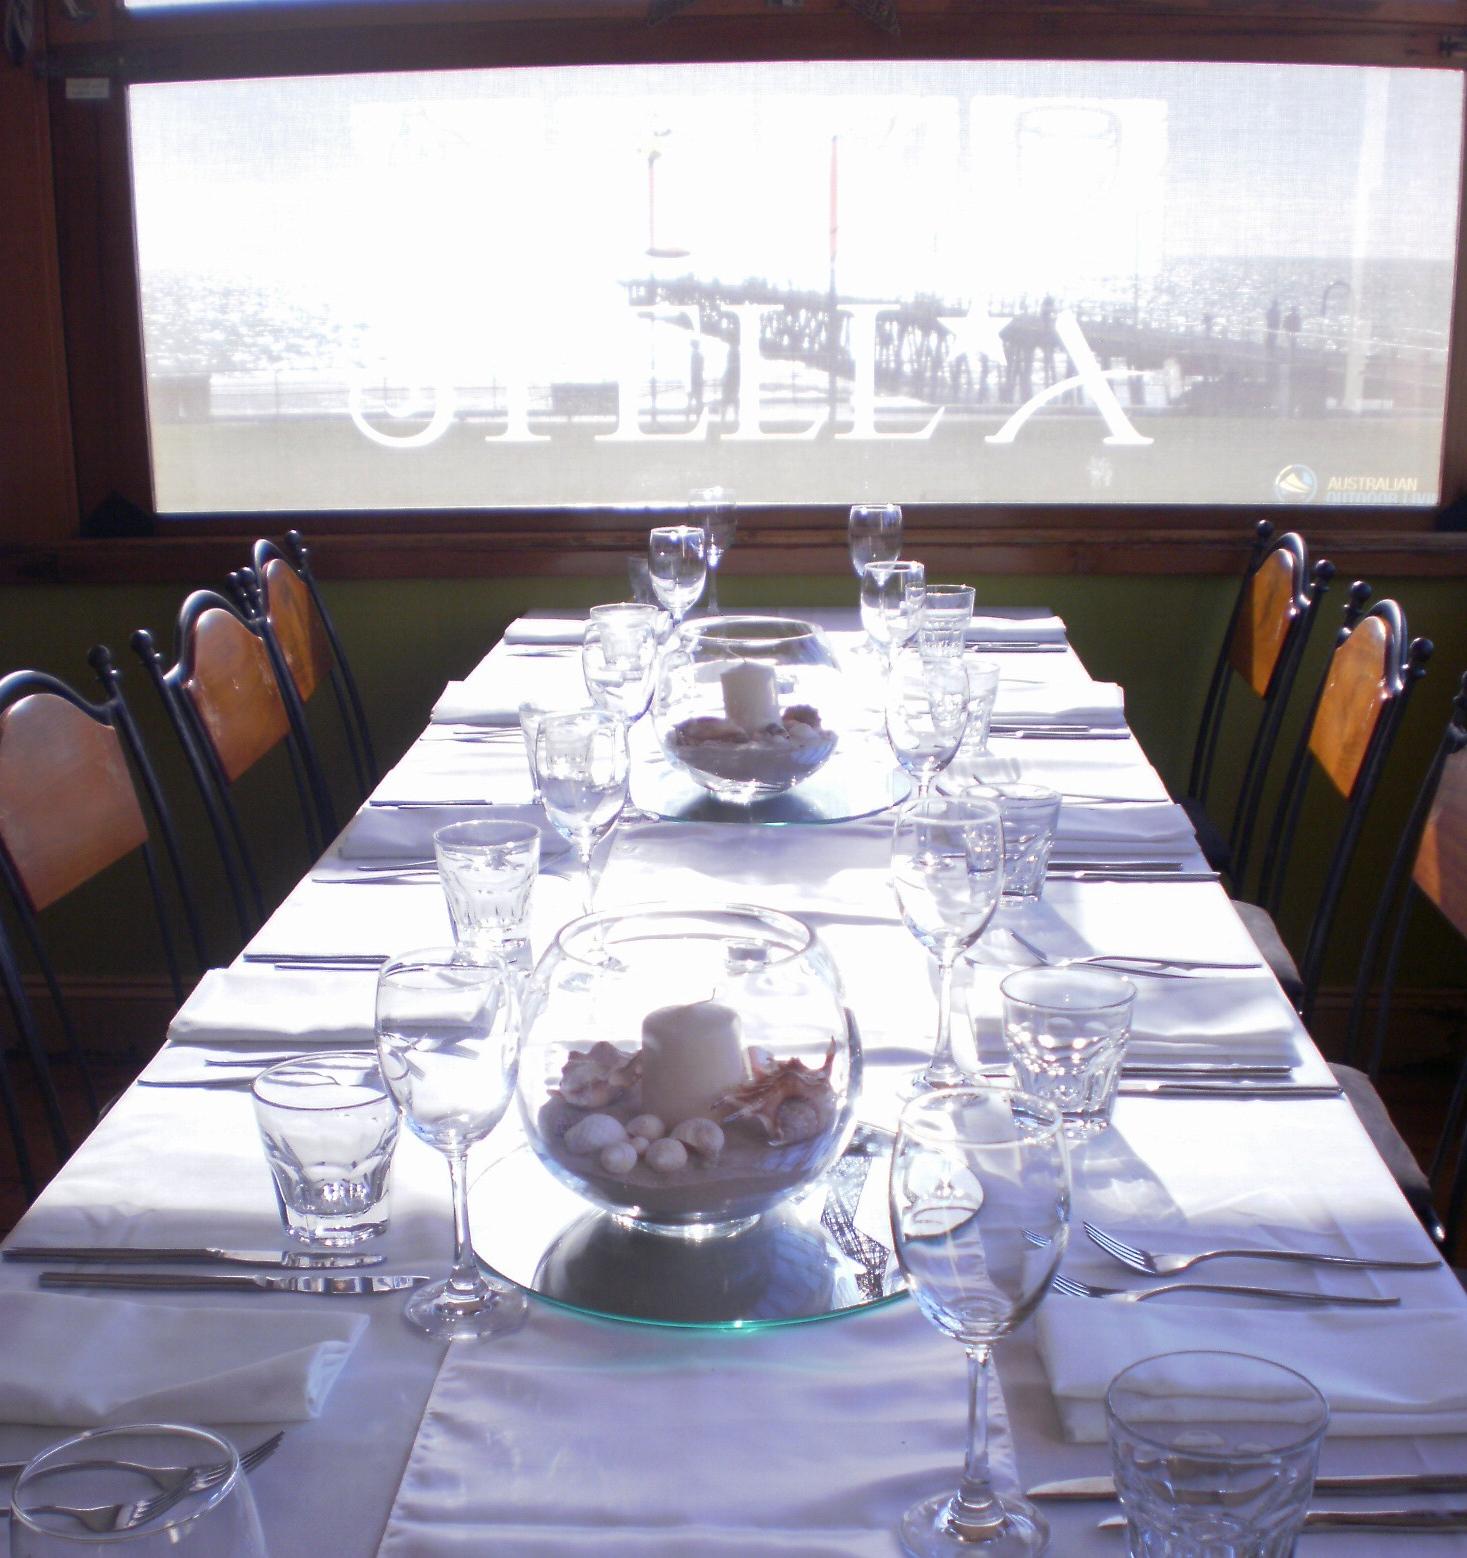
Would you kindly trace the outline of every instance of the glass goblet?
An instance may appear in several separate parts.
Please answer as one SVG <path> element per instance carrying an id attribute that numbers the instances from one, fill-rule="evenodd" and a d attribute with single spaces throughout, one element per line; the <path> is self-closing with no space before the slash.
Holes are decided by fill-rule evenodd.
<path id="1" fill-rule="evenodd" d="M 951 1088 L 968 1079 L 953 1057 L 951 1022 L 953 971 L 958 957 L 979 938 L 994 913 L 1003 885 L 1003 844 L 1001 815 L 996 804 L 984 799 L 929 797 L 916 800 L 900 812 L 892 830 L 891 875 L 902 918 L 909 931 L 938 961 L 940 978 L 937 1034 L 932 1059 L 913 1079 L 913 1091 Z"/>
<path id="2" fill-rule="evenodd" d="M 896 560 L 900 551 L 903 521 L 901 508 L 894 504 L 878 505 L 856 505 L 851 508 L 848 523 L 848 540 L 851 564 L 858 579 L 862 577 L 866 564 L 872 562 L 887 562 Z"/>
<path id="3" fill-rule="evenodd" d="M 518 1330 L 527 1315 L 527 1300 L 519 1290 L 490 1276 L 475 1254 L 470 1229 L 467 1198 L 467 1155 L 470 1147 L 493 1132 L 513 1095 L 516 1078 L 518 1026 L 511 971 L 501 958 L 471 964 L 453 947 L 436 947 L 395 956 L 379 972 L 376 1003 L 376 1031 L 381 1070 L 411 1132 L 449 1159 L 455 1233 L 453 1265 L 448 1278 L 414 1291 L 403 1310 L 409 1323 L 439 1340 L 478 1339 Z"/>
<path id="4" fill-rule="evenodd" d="M 890 1211 L 896 1254 L 924 1317 L 963 1346 L 968 1358 L 970 1439 L 957 1491 L 942 1490 L 912 1505 L 901 1521 L 900 1540 L 912 1558 L 1002 1558 L 1046 1550 L 1048 1524 L 1028 1501 L 993 1490 L 987 1452 L 988 1362 L 995 1342 L 1023 1322 L 1039 1305 L 1067 1247 L 1070 1212 L 1070 1171 L 1058 1108 L 1023 1093 L 994 1088 L 962 1087 L 915 1097 L 903 1110 L 891 1164 Z"/>
<path id="5" fill-rule="evenodd" d="M 208 1558 L 264 1558 L 265 1545 L 250 1487 L 233 1445 L 205 1429 L 177 1424 L 143 1424 L 89 1430 L 43 1450 L 18 1474 L 11 1494 L 9 1552 L 16 1558 L 76 1558 L 109 1547 L 125 1549 L 130 1558 L 158 1558 L 179 1553 Z M 115 1530 L 97 1530 L 56 1509 L 135 1504 L 151 1500 L 157 1511 L 133 1522 Z M 164 1468 L 221 1467 L 223 1473 L 202 1489 L 185 1480 L 175 1496 L 153 1476 L 130 1468 L 134 1465 Z"/>
<path id="6" fill-rule="evenodd" d="M 658 613 L 656 608 L 632 604 L 593 607 L 582 644 L 582 670 L 588 693 L 595 707 L 617 715 L 630 726 L 640 719 L 649 707 L 655 683 Z"/>
<path id="7" fill-rule="evenodd" d="M 869 640 L 882 658 L 884 669 L 889 669 L 892 655 L 911 641 L 919 631 L 925 596 L 925 567 L 919 562 L 900 560 L 867 564 L 862 575 L 861 598 L 861 620 Z"/>
<path id="8" fill-rule="evenodd" d="M 629 761 L 626 726 L 618 716 L 599 710 L 548 717 L 541 721 L 537 735 L 536 764 L 546 814 L 557 831 L 577 849 L 584 871 L 585 913 L 593 909 L 594 885 L 591 862 L 595 846 L 612 830 L 628 799 Z"/>
<path id="9" fill-rule="evenodd" d="M 961 660 L 933 659 L 908 650 L 896 658 L 886 688 L 886 729 L 891 748 L 903 769 L 917 780 L 917 798 L 926 797 L 933 777 L 953 760 L 962 742 L 968 719 L 969 690 L 966 670 Z"/>
<path id="10" fill-rule="evenodd" d="M 718 571 L 724 554 L 732 547 L 736 535 L 737 521 L 734 493 L 729 489 L 719 486 L 694 489 L 689 496 L 690 518 L 704 531 L 707 568 L 707 586 L 706 609 L 714 616 L 720 612 L 717 590 Z"/>
<path id="11" fill-rule="evenodd" d="M 679 625 L 703 592 L 707 569 L 705 533 L 698 525 L 654 527 L 649 533 L 648 550 L 648 571 L 652 588 L 659 602 L 671 616 L 675 625 Z"/>

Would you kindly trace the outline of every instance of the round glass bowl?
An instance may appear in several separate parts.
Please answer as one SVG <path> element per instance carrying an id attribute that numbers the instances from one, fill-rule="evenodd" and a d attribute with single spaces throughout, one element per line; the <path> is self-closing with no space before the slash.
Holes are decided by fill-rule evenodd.
<path id="1" fill-rule="evenodd" d="M 824 635 L 815 626 L 797 619 L 729 616 L 684 624 L 662 652 L 653 703 L 653 720 L 663 751 L 671 762 L 720 799 L 743 804 L 784 793 L 819 770 L 835 751 L 845 703 L 841 676 Z"/>
<path id="2" fill-rule="evenodd" d="M 713 908 L 650 905 L 586 916 L 566 926 L 537 966 L 526 997 L 517 1085 L 525 1127 L 534 1151 L 550 1172 L 596 1207 L 640 1229 L 695 1238 L 737 1231 L 820 1176 L 844 1150 L 853 1128 L 862 1061 L 833 963 L 809 926 L 787 915 L 748 905 Z"/>

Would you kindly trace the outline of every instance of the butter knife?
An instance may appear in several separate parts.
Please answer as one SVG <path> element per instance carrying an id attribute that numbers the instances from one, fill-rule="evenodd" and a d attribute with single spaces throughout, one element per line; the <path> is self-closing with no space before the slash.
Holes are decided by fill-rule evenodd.
<path id="1" fill-rule="evenodd" d="M 1467 1508 L 1413 1510 L 1395 1509 L 1334 1511 L 1309 1510 L 1303 1521 L 1304 1529 L 1329 1529 L 1392 1532 L 1414 1531 L 1418 1532 L 1467 1531 Z M 1123 1515 L 1115 1515 L 1097 1522 L 1097 1529 L 1107 1530 L 1123 1529 L 1127 1523 Z"/>
<path id="2" fill-rule="evenodd" d="M 167 1273 L 141 1272 L 85 1273 L 65 1271 L 42 1271 L 38 1285 L 52 1289 L 101 1289 L 172 1291 L 205 1291 L 209 1290 L 286 1292 L 331 1296 L 365 1296 L 402 1291 L 428 1280 L 425 1275 L 322 1274 L 285 1276 L 257 1273 Z"/>
<path id="3" fill-rule="evenodd" d="M 16 1245 L 3 1250 L 4 1259 L 20 1261 L 65 1261 L 119 1263 L 127 1264 L 159 1262 L 236 1264 L 298 1270 L 354 1269 L 381 1265 L 386 1257 L 380 1253 L 335 1253 L 257 1249 L 144 1247 L 32 1246 Z"/>
<path id="4" fill-rule="evenodd" d="M 1365 1496 L 1414 1494 L 1467 1493 L 1467 1473 L 1387 1473 L 1316 1475 L 1313 1488 L 1317 1494 Z M 1026 1496 L 1036 1500 L 1081 1501 L 1112 1500 L 1116 1498 L 1115 1478 L 1105 1475 L 1057 1480 L 1038 1484 L 1026 1490 Z"/>
<path id="5" fill-rule="evenodd" d="M 1187 1081 L 1131 1079 L 1122 1079 L 1117 1092 L 1122 1097 L 1193 1098 L 1293 1099 L 1297 1100 L 1336 1099 L 1343 1096 L 1343 1090 L 1338 1086 L 1288 1083 L 1273 1083 L 1247 1080 L 1234 1082 L 1225 1080 Z"/>

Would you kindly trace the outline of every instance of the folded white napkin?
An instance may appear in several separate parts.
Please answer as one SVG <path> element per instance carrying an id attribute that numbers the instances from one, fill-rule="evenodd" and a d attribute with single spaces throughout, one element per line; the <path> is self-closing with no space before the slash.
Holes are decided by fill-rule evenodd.
<path id="1" fill-rule="evenodd" d="M 425 740 L 415 744 L 395 766 L 383 776 L 371 799 L 375 806 L 397 803 L 428 803 L 448 805 L 463 803 L 530 802 L 532 786 L 524 743 L 514 731 L 501 736 L 466 740 Z"/>
<path id="2" fill-rule="evenodd" d="M 1066 800 L 1062 806 L 1056 830 L 1056 845 L 1113 843 L 1124 846 L 1133 843 L 1174 843 L 1192 845 L 1196 835 L 1184 810 L 1174 803 L 1162 801 L 1123 805 L 1092 805 Z"/>
<path id="3" fill-rule="evenodd" d="M 358 813 L 336 846 L 336 852 L 342 859 L 391 861 L 432 859 L 435 830 L 453 822 L 479 819 L 530 822 L 541 830 L 541 861 L 565 852 L 567 845 L 537 806 L 428 804 L 411 806 L 369 805 Z"/>
<path id="4" fill-rule="evenodd" d="M 1308 1377 L 1330 1403 L 1332 1437 L 1463 1433 L 1467 1428 L 1467 1310 L 1404 1309 L 1400 1311 L 1296 1310 L 1245 1300 L 1160 1299 L 1143 1305 L 1048 1294 L 1036 1317 L 1038 1347 L 1068 1439 L 1085 1443 L 1105 1440 L 1104 1395 L 1112 1378 L 1132 1363 L 1167 1352 L 1198 1349 L 1241 1352 L 1280 1363 Z M 1215 1280 L 1297 1286 L 1230 1271 Z"/>
<path id="5" fill-rule="evenodd" d="M 579 617 L 573 619 L 524 617 L 511 622 L 505 630 L 502 641 L 507 644 L 581 645 L 585 633 L 586 619 Z"/>
<path id="6" fill-rule="evenodd" d="M 489 726 L 519 726 L 518 701 L 512 703 L 501 701 L 470 683 L 462 681 L 450 681 L 431 711 L 430 722 L 437 724 L 447 723 Z"/>
<path id="7" fill-rule="evenodd" d="M 368 972 L 318 972 L 307 978 L 282 979 L 280 973 L 267 965 L 208 970 L 172 1021 L 168 1031 L 169 1043 L 216 1046 L 266 1045 L 275 1051 L 288 1046 L 338 1048 L 375 1046 L 375 974 Z"/>
<path id="8" fill-rule="evenodd" d="M 180 1307 L 46 1292 L 13 1291 L 0 1294 L 0 1419 L 14 1423 L 78 1427 L 134 1422 L 277 1423 L 317 1417 L 331 1386 L 368 1321 L 366 1315 L 341 1311 L 339 1300 L 323 1299 L 315 1310 L 240 1305 Z"/>
<path id="9" fill-rule="evenodd" d="M 1123 689 L 1118 684 L 1094 682 L 1031 686 L 1005 686 L 1001 681 L 993 714 L 994 724 L 1022 724 L 1056 722 L 1119 727 L 1125 724 Z"/>
<path id="10" fill-rule="evenodd" d="M 966 640 L 976 642 L 1030 641 L 1063 642 L 1066 636 L 1065 624 L 1059 617 L 1042 613 L 1030 617 L 1014 616 L 992 616 L 974 615 L 965 632 Z"/>

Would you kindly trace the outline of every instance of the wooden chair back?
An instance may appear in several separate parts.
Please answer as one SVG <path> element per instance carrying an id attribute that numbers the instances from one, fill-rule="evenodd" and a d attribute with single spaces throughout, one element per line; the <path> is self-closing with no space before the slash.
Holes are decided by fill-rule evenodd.
<path id="1" fill-rule="evenodd" d="M 1319 767 L 1342 797 L 1349 799 L 1355 791 L 1383 719 L 1402 689 L 1403 625 L 1397 616 L 1379 612 L 1366 616 L 1336 645 L 1309 732 L 1309 748 Z"/>
<path id="2" fill-rule="evenodd" d="M 1432 902 L 1463 939 L 1467 941 L 1467 731 L 1463 732 L 1462 746 L 1445 756 L 1433 805 L 1425 823 L 1412 872 L 1412 880 L 1423 895 Z"/>
<path id="3" fill-rule="evenodd" d="M 265 618 L 275 635 L 301 701 L 307 703 L 331 675 L 332 653 L 326 630 L 305 583 L 284 556 L 269 556 L 258 570 Z"/>
<path id="4" fill-rule="evenodd" d="M 290 720 L 265 642 L 220 599 L 217 605 L 207 604 L 191 614 L 182 632 L 178 664 L 168 673 L 189 703 L 225 777 L 232 783 L 291 735 Z"/>
<path id="5" fill-rule="evenodd" d="M 1309 606 L 1309 568 L 1303 541 L 1296 533 L 1289 533 L 1267 552 L 1245 582 L 1243 607 L 1225 650 L 1229 664 L 1259 698 L 1265 698 L 1281 668 L 1292 630 Z"/>

